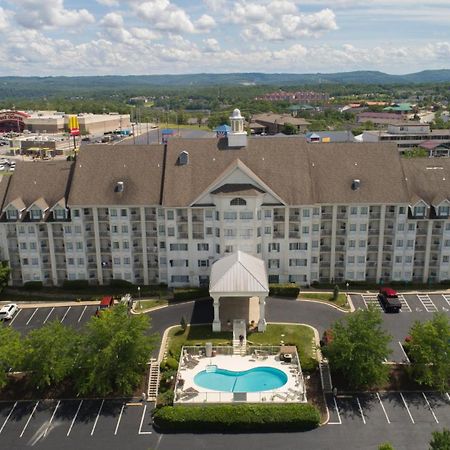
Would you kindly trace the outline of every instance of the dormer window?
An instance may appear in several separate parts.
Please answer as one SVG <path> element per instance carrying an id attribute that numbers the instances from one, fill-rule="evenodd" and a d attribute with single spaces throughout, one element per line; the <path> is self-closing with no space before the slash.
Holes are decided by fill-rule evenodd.
<path id="1" fill-rule="evenodd" d="M 426 208 L 425 206 L 415 206 L 413 211 L 413 215 L 416 217 L 423 217 L 425 216 Z"/>
<path id="2" fill-rule="evenodd" d="M 446 205 L 447 206 L 439 206 L 438 211 L 438 216 L 443 217 L 448 217 L 450 213 L 450 206 Z"/>
<path id="3" fill-rule="evenodd" d="M 244 206 L 248 203 L 242 198 L 235 198 L 231 200 L 230 203 L 231 206 Z"/>
<path id="4" fill-rule="evenodd" d="M 42 218 L 42 211 L 38 209 L 34 209 L 30 210 L 30 219 L 33 220 L 41 220 Z"/>
<path id="5" fill-rule="evenodd" d="M 55 208 L 53 212 L 55 221 L 56 220 L 63 220 L 67 219 L 67 213 L 65 209 L 61 208 Z"/>
<path id="6" fill-rule="evenodd" d="M 14 209 L 9 209 L 11 210 L 7 210 L 6 213 L 7 219 L 13 221 L 18 219 L 18 211 Z"/>

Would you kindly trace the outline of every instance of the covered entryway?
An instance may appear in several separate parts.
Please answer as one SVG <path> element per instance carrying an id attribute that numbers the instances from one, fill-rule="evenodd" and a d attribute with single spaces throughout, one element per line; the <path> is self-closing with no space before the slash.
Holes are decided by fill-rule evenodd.
<path id="1" fill-rule="evenodd" d="M 253 320 L 257 323 L 258 331 L 265 331 L 266 326 L 265 313 L 265 300 L 269 293 L 268 278 L 264 261 L 246 253 L 239 251 L 217 261 L 212 265 L 209 288 L 209 292 L 214 301 L 214 312 L 213 331 L 221 331 L 226 323 L 230 325 L 236 320 L 245 320 L 247 324 Z"/>

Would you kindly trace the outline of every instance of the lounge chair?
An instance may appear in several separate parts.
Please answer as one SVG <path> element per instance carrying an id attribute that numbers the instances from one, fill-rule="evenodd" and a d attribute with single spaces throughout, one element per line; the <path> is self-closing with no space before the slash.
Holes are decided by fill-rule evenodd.
<path id="1" fill-rule="evenodd" d="M 180 397 L 180 399 L 185 400 L 189 400 L 196 397 L 199 393 L 199 391 L 192 387 L 190 387 L 183 391 Z"/>

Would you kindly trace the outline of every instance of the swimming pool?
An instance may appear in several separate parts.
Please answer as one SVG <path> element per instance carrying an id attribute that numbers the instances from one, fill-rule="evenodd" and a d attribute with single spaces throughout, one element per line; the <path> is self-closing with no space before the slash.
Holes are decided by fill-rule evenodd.
<path id="1" fill-rule="evenodd" d="M 272 390 L 282 387 L 288 380 L 287 374 L 281 370 L 271 367 L 258 367 L 243 371 L 232 371 L 218 368 L 215 366 L 208 366 L 207 369 L 202 371 L 195 375 L 194 382 L 199 386 L 208 389 L 224 392 L 256 392 Z"/>

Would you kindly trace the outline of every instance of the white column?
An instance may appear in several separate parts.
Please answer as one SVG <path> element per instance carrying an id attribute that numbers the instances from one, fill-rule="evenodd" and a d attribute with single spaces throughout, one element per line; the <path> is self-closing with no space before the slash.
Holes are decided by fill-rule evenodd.
<path id="1" fill-rule="evenodd" d="M 52 282 L 54 286 L 58 285 L 56 262 L 54 243 L 53 231 L 51 223 L 47 223 L 47 226 L 49 245 L 50 260 L 52 275 Z M 61 227 L 62 229 L 62 224 Z"/>
<path id="2" fill-rule="evenodd" d="M 431 250 L 432 234 L 433 222 L 430 218 L 428 221 L 427 228 L 426 242 L 425 251 L 425 259 L 424 266 L 423 279 L 423 283 L 427 283 L 429 278 L 429 272 L 430 254 Z"/>
<path id="3" fill-rule="evenodd" d="M 220 297 L 213 297 L 214 317 L 212 328 L 214 332 L 220 332 L 221 330 L 221 324 L 219 314 L 219 308 L 220 304 L 219 301 Z"/>
<path id="4" fill-rule="evenodd" d="M 337 205 L 333 205 L 332 208 L 332 224 L 331 239 L 330 268 L 330 282 L 335 279 L 335 266 L 336 242 L 337 220 Z"/>
<path id="5" fill-rule="evenodd" d="M 97 275 L 97 280 L 99 285 L 103 285 L 103 276 L 102 261 L 101 248 L 100 237 L 98 217 L 98 208 L 94 207 L 92 209 L 94 224 L 95 249 L 96 253 Z"/>
<path id="6" fill-rule="evenodd" d="M 260 316 L 258 324 L 258 331 L 263 332 L 266 330 L 265 310 L 265 296 L 260 296 L 259 298 L 259 302 Z"/>
<path id="7" fill-rule="evenodd" d="M 143 270 L 143 274 L 144 284 L 147 285 L 149 284 L 148 258 L 147 249 L 146 223 L 145 212 L 145 207 L 140 207 L 140 216 L 141 234 L 142 256 Z"/>
<path id="8" fill-rule="evenodd" d="M 386 205 L 381 206 L 379 235 L 377 262 L 376 282 L 379 283 L 382 277 L 383 273 L 382 268 L 383 256 L 384 238 L 385 226 L 385 222 Z M 397 219 L 395 223 L 397 226 L 398 216 L 398 210 L 396 211 Z M 394 258 L 393 252 L 394 244 L 391 251 L 392 258 Z M 395 234 L 392 238 L 393 244 L 395 243 Z"/>

